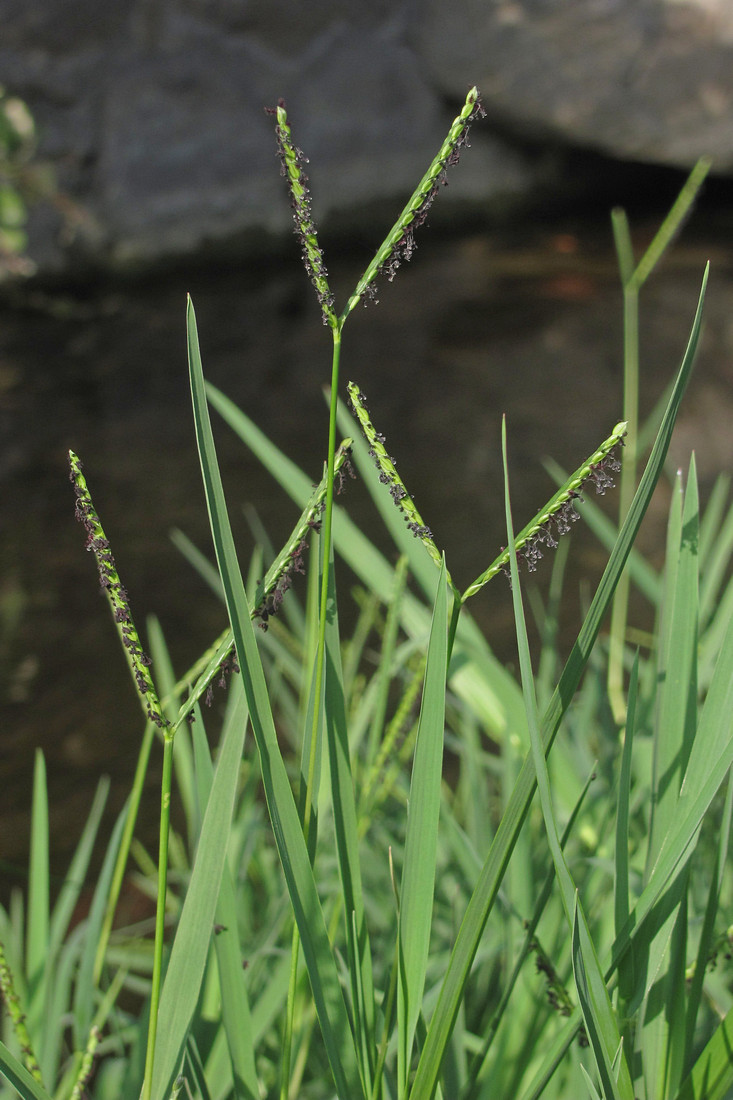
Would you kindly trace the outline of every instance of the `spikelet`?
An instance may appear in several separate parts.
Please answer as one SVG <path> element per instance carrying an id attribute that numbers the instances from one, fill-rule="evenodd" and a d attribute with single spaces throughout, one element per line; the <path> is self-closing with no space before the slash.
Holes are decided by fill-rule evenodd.
<path id="1" fill-rule="evenodd" d="M 627 427 L 627 422 L 619 422 L 612 433 L 583 465 L 577 469 L 540 512 L 517 535 L 514 543 L 519 564 L 525 564 L 529 572 L 535 571 L 542 556 L 542 546 L 552 549 L 557 547 L 559 537 L 568 533 L 579 516 L 575 502 L 583 503 L 582 490 L 592 486 L 600 496 L 615 485 L 612 475 L 620 471 L 620 463 L 615 453 L 617 447 L 622 446 Z M 501 571 L 508 573 L 510 551 L 504 548 L 489 567 L 463 592 L 462 601 L 477 593 L 491 578 Z"/>
<path id="2" fill-rule="evenodd" d="M 309 160 L 293 142 L 284 101 L 280 100 L 277 108 L 266 108 L 266 113 L 276 116 L 277 122 L 275 130 L 279 157 L 281 162 L 281 175 L 286 178 L 290 192 L 295 234 L 300 243 L 303 262 L 317 295 L 321 307 L 324 324 L 336 329 L 338 322 L 333 309 L 334 299 L 328 283 L 328 274 L 323 258 L 311 212 L 311 198 L 305 166 Z"/>
<path id="3" fill-rule="evenodd" d="M 93 552 L 96 559 L 101 586 L 110 604 L 114 620 L 147 718 L 161 728 L 168 728 L 168 723 L 163 713 L 149 669 L 152 662 L 143 651 L 130 609 L 128 593 L 121 582 L 110 546 L 92 502 L 79 458 L 69 450 L 70 477 L 76 496 L 76 515 L 87 531 L 86 549 Z"/>

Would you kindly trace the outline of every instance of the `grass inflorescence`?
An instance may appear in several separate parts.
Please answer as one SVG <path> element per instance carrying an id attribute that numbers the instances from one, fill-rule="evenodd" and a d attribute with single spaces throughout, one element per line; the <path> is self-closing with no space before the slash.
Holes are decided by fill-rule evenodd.
<path id="1" fill-rule="evenodd" d="M 76 497 L 76 517 L 83 525 L 87 533 L 85 548 L 93 553 L 97 563 L 100 585 L 109 601 L 112 612 L 147 717 L 159 727 L 164 728 L 168 723 L 163 714 L 149 669 L 152 661 L 144 652 L 131 612 L 128 593 L 120 579 L 110 545 L 93 505 L 80 460 L 71 450 L 69 454 L 70 476 Z"/>
<path id="2" fill-rule="evenodd" d="M 726 977 L 709 964 L 728 949 L 733 918 L 727 845 L 733 819 L 731 708 L 733 688 L 733 508 L 724 479 L 702 509 L 694 463 L 673 481 L 664 569 L 654 569 L 634 543 L 659 480 L 698 343 L 705 283 L 665 411 L 648 430 L 653 443 L 642 473 L 634 394 L 623 393 L 624 419 L 515 537 L 505 423 L 502 436 L 507 546 L 462 594 L 370 416 L 358 385 L 347 386 L 356 423 L 339 400 L 340 343 L 348 314 L 414 252 L 414 233 L 483 108 L 474 87 L 431 165 L 338 315 L 316 233 L 303 165 L 282 103 L 275 111 L 277 139 L 304 261 L 334 341 L 325 471 L 318 485 L 268 441 L 259 426 L 205 380 L 192 302 L 186 317 L 194 422 L 223 607 L 223 632 L 177 678 L 158 622 L 147 623 L 153 667 L 142 648 L 121 579 L 76 456 L 69 454 L 77 506 L 146 716 L 132 794 L 113 827 L 87 916 L 76 915 L 109 785 L 101 782 L 64 884 L 51 904 L 45 764 L 36 757 L 27 906 L 18 893 L 0 916 L 0 988 L 8 1008 L 0 1072 L 22 1100 L 163 1100 L 180 1095 L 227 1100 L 537 1100 L 577 1100 L 578 1096 L 720 1100 L 733 1088 L 733 1028 Z M 571 567 L 556 555 L 548 606 L 535 599 L 543 648 L 534 663 L 527 638 L 519 564 L 528 570 L 576 524 L 583 492 L 610 490 L 620 469 L 631 490 L 614 524 L 588 499 L 581 512 L 607 549 L 607 564 L 564 665 L 556 646 L 558 610 Z M 216 409 L 295 501 L 295 526 L 278 553 L 256 548 L 245 577 L 228 518 L 208 406 Z M 501 571 L 510 572 L 521 682 L 500 665 L 465 604 Z M 649 250 L 636 265 L 618 211 L 614 217 L 628 312 L 705 175 L 699 168 Z M 396 565 L 334 500 L 354 464 L 395 542 Z M 133 836 L 156 735 L 163 744 L 159 848 L 155 859 Z M 145 927 L 115 928 L 118 898 L 133 859 L 136 883 L 156 901 L 154 942 Z M 632 650 L 625 629 L 631 593 L 652 603 L 656 624 L 648 649 Z M 355 624 L 346 632 L 339 621 L 341 563 L 356 576 Z M 204 721 L 200 700 L 222 703 Z M 185 827 L 170 832 L 174 801 Z M 610 637 L 599 635 L 614 605 Z M 205 576 L 213 567 L 190 555 Z"/>

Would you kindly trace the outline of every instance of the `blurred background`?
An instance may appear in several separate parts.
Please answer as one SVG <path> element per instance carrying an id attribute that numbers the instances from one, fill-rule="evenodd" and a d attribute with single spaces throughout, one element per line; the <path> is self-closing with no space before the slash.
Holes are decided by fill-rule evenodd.
<path id="1" fill-rule="evenodd" d="M 325 452 L 327 419 L 322 390 L 330 376 L 330 338 L 299 258 L 267 107 L 285 98 L 295 141 L 308 156 L 314 214 L 339 309 L 437 151 L 471 84 L 478 84 L 486 110 L 417 237 L 418 253 L 345 328 L 341 377 L 355 379 L 459 585 L 467 585 L 504 545 L 500 455 L 500 416 L 508 415 L 515 522 L 523 525 L 554 490 L 541 464 L 545 454 L 572 470 L 607 436 L 622 412 L 622 299 L 609 217 L 613 205 L 626 208 L 640 256 L 700 156 L 714 165 L 691 219 L 641 295 L 642 413 L 653 409 L 679 364 L 691 325 L 705 261 L 712 260 L 703 342 L 670 457 L 671 471 L 696 450 L 703 491 L 733 464 L 733 187 L 733 11 L 726 0 L 472 0 L 305 4 L 240 0 L 0 0 L 0 672 L 1 880 L 4 888 L 23 881 L 34 749 L 42 746 L 49 768 L 56 871 L 62 873 L 100 773 L 113 775 L 112 814 L 126 796 L 141 734 L 140 711 L 73 507 L 65 460 L 69 446 L 79 454 L 140 627 L 149 613 L 159 616 L 179 674 L 225 626 L 223 608 L 172 546 L 169 531 L 178 526 L 211 555 L 188 398 L 185 335 L 186 293 L 195 299 L 205 373 L 317 480 Z M 220 455 L 244 564 L 255 545 L 244 510 L 255 508 L 277 548 L 296 518 L 293 507 L 221 425 Z M 580 605 L 599 577 L 604 555 L 589 536 L 575 530 L 562 615 L 570 644 Z M 508 592 L 500 578 L 471 607 L 500 657 L 510 663 L 514 652 Z M 363 488 L 353 482 L 344 504 L 372 533 L 376 526 Z M 654 561 L 667 503 L 661 493 L 641 543 Z M 158 780 L 151 774 L 147 811 L 154 834 Z M 535 581 L 546 588 L 550 564 Z"/>

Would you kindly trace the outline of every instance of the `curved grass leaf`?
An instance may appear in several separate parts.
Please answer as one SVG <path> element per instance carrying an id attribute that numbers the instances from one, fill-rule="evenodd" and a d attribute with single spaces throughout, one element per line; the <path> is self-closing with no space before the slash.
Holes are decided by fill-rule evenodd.
<path id="1" fill-rule="evenodd" d="M 430 1100 L 435 1092 L 441 1065 L 480 939 L 534 793 L 535 775 L 533 760 L 528 756 L 522 768 L 463 919 L 416 1073 L 410 1100 Z M 561 720 L 576 691 L 621 574 L 662 471 L 680 404 L 690 376 L 699 339 L 703 305 L 708 273 L 706 269 L 690 337 L 667 409 L 642 478 L 580 632 L 542 720 L 541 731 L 545 754 L 549 752 Z"/>
<path id="2" fill-rule="evenodd" d="M 196 857 L 172 949 L 159 1006 L 157 1039 L 151 1092 L 154 1100 L 165 1100 L 181 1061 L 199 994 L 207 960 L 231 823 L 247 720 L 247 708 L 243 697 L 222 746 L 203 820 Z"/>
<path id="3" fill-rule="evenodd" d="M 576 986 L 587 1033 L 606 1100 L 633 1100 L 633 1090 L 626 1060 L 621 1059 L 617 1081 L 613 1064 L 622 1043 L 609 996 L 579 896 L 563 853 L 552 801 L 549 775 L 539 728 L 531 659 L 519 578 L 517 550 L 513 528 L 510 502 L 505 418 L 502 425 L 502 446 L 504 469 L 505 505 L 514 612 L 522 683 L 529 728 L 532 754 L 546 831 L 567 920 L 572 934 L 572 957 Z"/>
<path id="4" fill-rule="evenodd" d="M 297 924 L 327 1054 L 339 1096 L 351 1099 L 363 1095 L 352 1032 L 296 806 L 278 743 L 263 670 L 229 523 L 209 418 L 194 310 L 189 299 L 187 315 L 189 359 L 195 426 L 212 533 L 253 729 L 259 754 L 263 783 L 274 834 Z M 302 482 L 306 476 L 296 471 Z"/>
<path id="5" fill-rule="evenodd" d="M 0 1042 L 0 1073 L 16 1091 L 23 1100 L 52 1100 L 50 1094 L 40 1085 L 2 1042 Z"/>
<path id="6" fill-rule="evenodd" d="M 375 1012 L 371 954 L 365 913 L 359 856 L 359 838 L 356 805 L 350 757 L 337 608 L 333 553 L 331 544 L 329 567 L 329 612 L 326 623 L 325 646 L 326 669 L 325 688 L 325 724 L 328 748 L 332 806 L 346 927 L 347 952 L 352 991 L 352 1010 L 365 1093 L 371 1092 L 375 1043 Z"/>
<path id="7" fill-rule="evenodd" d="M 446 568 L 443 558 L 436 591 L 411 782 L 399 910 L 398 1073 L 400 1096 L 405 1094 L 416 1027 L 421 1010 L 428 955 L 433 908 L 444 738 L 447 638 Z"/>

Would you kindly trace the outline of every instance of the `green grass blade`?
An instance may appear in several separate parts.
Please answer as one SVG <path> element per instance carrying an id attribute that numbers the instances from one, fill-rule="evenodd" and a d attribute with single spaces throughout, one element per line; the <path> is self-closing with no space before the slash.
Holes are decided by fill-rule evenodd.
<path id="1" fill-rule="evenodd" d="M 667 558 L 671 570 L 673 586 L 663 620 L 660 654 L 658 709 L 654 743 L 654 770 L 653 809 L 648 862 L 650 867 L 674 819 L 683 776 L 688 762 L 696 727 L 698 624 L 698 549 L 699 517 L 696 472 L 693 454 L 683 507 L 678 493 L 673 499 L 678 502 L 679 518 L 672 525 L 677 545 L 670 549 Z"/>
<path id="2" fill-rule="evenodd" d="M 258 1100 L 259 1092 L 254 1050 L 252 1023 L 245 975 L 242 965 L 243 954 L 238 933 L 238 914 L 234 884 L 228 861 L 224 863 L 215 916 L 215 933 L 213 941 L 216 956 L 221 996 L 221 1012 L 230 1060 L 236 1100 Z M 204 807 L 209 800 L 214 774 L 214 769 L 205 736 L 198 736 L 202 722 L 197 721 L 194 728 L 197 749 L 196 774 L 200 802 Z M 241 707 L 245 704 L 241 678 L 232 679 L 222 740 L 226 742 L 229 726 L 241 720 Z"/>
<path id="3" fill-rule="evenodd" d="M 600 970 L 596 953 L 578 903 L 576 910 L 572 939 L 573 969 L 578 996 L 586 1031 L 595 1060 L 605 1100 L 620 1100 L 624 1096 L 632 1100 L 634 1095 L 625 1059 L 619 1063 L 624 1082 L 624 1088 L 618 1086 L 614 1073 L 613 1066 L 621 1041 L 613 1014 L 607 989 Z M 616 1047 L 612 1046 L 615 1039 Z"/>
<path id="4" fill-rule="evenodd" d="M 229 523 L 209 419 L 194 311 L 189 300 L 187 319 L 192 394 L 197 439 L 214 543 L 259 756 L 268 809 L 296 920 L 327 1054 L 339 1096 L 351 1100 L 363 1094 L 350 1024 L 297 810 L 278 743 L 264 676 Z M 297 470 L 297 477 L 302 481 L 306 477 Z M 311 492 L 307 484 L 306 498 Z"/>
<path id="5" fill-rule="evenodd" d="M 126 819 L 126 806 L 118 816 L 105 855 L 102 867 L 96 883 L 86 927 L 86 931 L 75 988 L 73 1024 L 74 1042 L 77 1050 L 82 1050 L 87 1040 L 93 1020 L 97 993 L 93 976 L 95 959 L 116 860 Z"/>
<path id="6" fill-rule="evenodd" d="M 84 885 L 93 848 L 110 788 L 110 779 L 105 776 L 99 781 L 85 825 L 54 907 L 49 927 L 48 957 L 54 959 L 68 930 L 75 908 Z"/>
<path id="7" fill-rule="evenodd" d="M 170 655 L 159 620 L 153 615 L 147 617 L 146 624 L 151 656 L 156 672 L 156 677 L 162 696 L 164 712 L 171 724 L 176 718 L 178 709 L 174 699 L 176 680 Z M 189 828 L 189 842 L 193 841 L 190 830 L 193 815 L 194 787 L 195 783 L 190 731 L 187 724 L 176 730 L 173 752 L 173 765 L 177 790 Z"/>
<path id="8" fill-rule="evenodd" d="M 715 951 L 715 924 L 719 909 L 721 892 L 727 860 L 728 848 L 733 812 L 733 776 L 728 775 L 728 787 L 719 832 L 719 839 L 715 863 L 712 870 L 706 907 L 699 939 L 693 975 L 688 982 L 686 1041 L 685 1046 L 685 1071 L 690 1071 L 694 1046 L 697 1017 L 703 997 L 704 983 L 707 966 Z"/>
<path id="9" fill-rule="evenodd" d="M 444 735 L 447 646 L 447 614 L 446 571 L 443 559 L 435 599 L 410 789 L 403 871 L 400 892 L 399 931 L 400 978 L 398 988 L 398 1071 L 399 1095 L 405 1095 L 416 1028 L 422 1005 L 433 911 Z"/>
<path id="10" fill-rule="evenodd" d="M 730 507 L 724 517 L 731 484 L 731 477 L 729 473 L 722 473 L 717 476 L 709 495 L 700 526 L 700 549 L 701 571 L 707 571 L 709 555 L 713 555 L 721 536 L 723 525 L 730 522 Z"/>
<path id="11" fill-rule="evenodd" d="M 713 615 L 720 599 L 720 587 L 728 572 L 733 550 L 733 506 L 730 507 L 721 526 L 710 535 L 710 526 L 707 522 L 715 502 L 712 498 L 706 510 L 701 526 L 700 539 L 701 572 L 702 582 L 701 587 L 700 612 L 701 622 L 706 623 Z M 720 478 L 713 490 L 714 495 L 721 484 L 727 495 L 729 484 L 728 479 Z"/>
<path id="12" fill-rule="evenodd" d="M 471 1068 L 466 1094 L 464 1100 L 477 1100 L 488 1073 L 487 1066 L 488 1054 L 502 1018 L 505 1012 L 527 956 L 533 948 L 533 942 L 539 922 L 550 898 L 555 880 L 554 865 L 550 865 L 530 919 L 526 924 L 523 944 L 516 957 L 511 975 L 503 985 L 501 998 L 484 1036 L 482 1047 Z M 595 778 L 595 765 L 572 810 L 561 837 L 561 848 L 564 850 L 592 782 Z"/>
<path id="13" fill-rule="evenodd" d="M 253 1038 L 253 1029 L 245 976 L 242 966 L 243 955 L 237 929 L 237 906 L 234 885 L 229 867 L 225 866 L 223 871 L 219 898 L 215 915 L 216 925 L 222 929 L 214 938 L 222 1002 L 222 1019 L 226 1034 L 234 1082 L 234 1093 L 237 1100 L 257 1100 L 259 1092 Z"/>
<path id="14" fill-rule="evenodd" d="M 676 819 L 681 785 L 697 726 L 698 579 L 699 510 L 694 454 L 683 502 L 680 488 L 674 492 L 670 516 L 665 604 L 660 635 L 657 703 L 652 786 L 652 817 L 647 853 L 647 867 L 652 867 L 665 837 Z M 663 1097 L 674 1091 L 680 1079 L 685 1051 L 685 1004 L 680 992 L 685 986 L 687 875 L 683 872 L 668 892 L 669 914 L 650 939 L 645 933 L 636 938 L 633 955 L 642 962 L 637 975 L 638 988 L 647 990 L 637 1037 L 649 1091 Z"/>
<path id="15" fill-rule="evenodd" d="M 436 1086 L 441 1064 L 476 951 L 505 870 L 534 793 L 535 777 L 533 761 L 529 757 L 525 762 L 499 826 L 461 926 L 418 1066 L 410 1100 L 431 1100 Z M 602 622 L 661 473 L 681 401 L 690 377 L 698 342 L 708 272 L 706 268 L 691 334 L 663 420 L 642 478 L 580 632 L 542 721 L 542 737 L 545 753 L 549 752 L 561 719 L 577 688 Z"/>
<path id="16" fill-rule="evenodd" d="M 232 817 L 247 719 L 247 704 L 241 699 L 236 718 L 231 724 L 221 750 L 204 816 L 196 857 L 173 945 L 160 1000 L 157 1037 L 152 1086 L 153 1100 L 164 1100 L 179 1066 L 198 998 L 207 960 Z"/>
<path id="17" fill-rule="evenodd" d="M 524 721 L 520 693 L 513 678 L 493 656 L 481 632 L 468 614 L 462 614 L 458 627 L 457 644 L 461 652 L 455 653 L 451 663 L 451 689 L 470 705 L 489 731 L 501 738 L 507 728 L 521 729 Z M 310 495 L 312 481 L 272 444 L 255 424 L 232 401 L 208 383 L 206 391 L 212 405 L 265 466 L 294 501 L 302 507 Z M 335 509 L 333 537 L 336 550 L 352 570 L 371 590 L 381 594 L 391 591 L 394 584 L 394 569 L 343 510 Z M 390 501 L 392 512 L 399 521 L 400 534 L 406 538 L 411 568 L 418 570 L 417 579 L 432 596 L 436 568 L 421 546 L 406 530 Z M 400 605 L 402 627 L 410 637 L 426 638 L 429 631 L 429 609 L 407 591 Z M 357 455 L 359 438 L 353 441 Z M 341 416 L 349 416 L 342 408 Z"/>
<path id="18" fill-rule="evenodd" d="M 628 919 L 630 907 L 629 823 L 633 741 L 636 730 L 636 718 L 638 695 L 639 653 L 634 658 L 628 689 L 627 719 L 625 728 L 617 799 L 614 862 L 614 927 L 617 935 Z M 619 1005 L 624 1006 L 632 999 L 634 986 L 633 959 L 628 955 L 619 968 Z M 624 1015 L 625 1008 L 621 1006 L 619 1014 Z"/>
<path id="19" fill-rule="evenodd" d="M 346 928 L 347 950 L 352 989 L 352 1008 L 365 1092 L 370 1094 L 373 1069 L 373 1053 L 376 1048 L 374 996 L 371 953 L 364 904 L 359 856 L 358 824 L 350 755 L 341 660 L 341 644 L 338 621 L 333 554 L 332 546 L 329 567 L 329 613 L 326 623 L 325 646 L 325 714 L 333 815 Z"/>
<path id="20" fill-rule="evenodd" d="M 40 1085 L 2 1042 L 0 1042 L 0 1073 L 23 1100 L 52 1100 L 51 1095 Z"/>
<path id="21" fill-rule="evenodd" d="M 684 1080 L 673 1100 L 728 1100 L 733 1082 L 733 1008 L 731 1008 L 721 1022 L 704 1048 L 688 1076 Z"/>
<path id="22" fill-rule="evenodd" d="M 613 953 L 612 969 L 627 950 L 631 937 L 637 935 L 643 922 L 659 899 L 680 864 L 689 857 L 702 820 L 733 762 L 733 739 L 731 735 L 733 708 L 733 619 L 722 647 L 702 713 L 681 793 L 673 826 L 665 839 L 653 870 L 628 920 L 618 935 Z"/>
<path id="23" fill-rule="evenodd" d="M 35 758 L 31 828 L 31 848 L 30 852 L 26 964 L 26 975 L 28 995 L 27 1014 L 27 1026 L 40 1062 L 43 1063 L 43 1020 L 45 1012 L 48 976 L 47 959 L 49 940 L 49 857 L 48 802 L 45 762 L 42 752 L 37 749 Z"/>
<path id="24" fill-rule="evenodd" d="M 130 794 L 127 803 L 127 818 L 115 868 L 109 896 L 107 910 L 97 949 L 94 970 L 94 982 L 98 983 L 100 979 L 105 953 L 115 915 L 115 911 L 122 887 L 139 806 L 142 798 L 154 736 L 155 724 L 150 720 L 146 725 L 141 744 Z"/>
<path id="25" fill-rule="evenodd" d="M 633 1100 L 633 1091 L 626 1061 L 622 1059 L 619 1065 L 619 1078 L 617 1083 L 613 1067 L 621 1040 L 605 982 L 579 897 L 562 850 L 550 789 L 550 781 L 538 719 L 532 664 L 523 606 L 510 502 L 506 434 L 506 418 L 502 424 L 502 448 L 504 471 L 505 505 L 514 612 L 521 677 L 537 783 L 546 831 L 567 920 L 572 933 L 573 970 L 586 1029 L 606 1100 Z"/>
<path id="26" fill-rule="evenodd" d="M 629 284 L 638 290 L 647 280 L 689 213 L 699 190 L 712 165 L 710 158 L 703 157 L 698 160 L 687 179 L 668 214 L 630 277 Z"/>
<path id="27" fill-rule="evenodd" d="M 364 765 L 367 775 L 376 760 L 380 741 L 385 727 L 392 669 L 395 655 L 399 625 L 399 612 L 407 581 L 407 558 L 402 554 L 396 563 L 394 584 L 390 593 L 386 624 L 380 650 L 378 670 L 373 680 L 376 690 L 376 697 L 370 724 Z"/>
<path id="28" fill-rule="evenodd" d="M 223 599 L 223 593 L 220 576 L 215 566 L 210 560 L 193 542 L 186 533 L 177 528 L 170 530 L 169 536 L 173 544 L 187 562 L 219 599 Z"/>
<path id="29" fill-rule="evenodd" d="M 633 244 L 627 214 L 623 208 L 614 208 L 611 214 L 613 235 L 619 264 L 620 277 L 623 286 L 627 285 L 633 273 L 634 263 Z"/>

